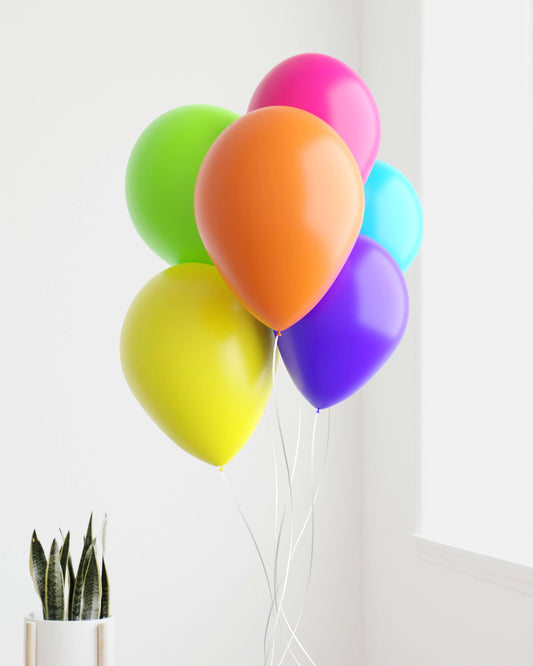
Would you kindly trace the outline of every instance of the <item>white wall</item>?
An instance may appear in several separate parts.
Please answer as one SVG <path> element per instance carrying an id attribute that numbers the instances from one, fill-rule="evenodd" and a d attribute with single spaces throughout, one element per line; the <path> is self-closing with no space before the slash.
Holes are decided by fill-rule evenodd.
<path id="1" fill-rule="evenodd" d="M 255 3 L 239 0 L 180 3 L 170 1 L 77 3 L 31 1 L 4 5 L 0 25 L 2 76 L 0 187 L 1 360 L 0 565 L 2 664 L 21 663 L 22 615 L 38 606 L 27 571 L 29 540 L 33 527 L 48 544 L 58 526 L 82 533 L 91 509 L 99 520 L 105 511 L 110 512 L 109 555 L 113 611 L 119 621 L 117 664 L 178 663 L 200 665 L 260 663 L 263 622 L 267 607 L 265 589 L 253 549 L 216 471 L 185 455 L 157 430 L 129 393 L 119 366 L 118 341 L 122 318 L 137 289 L 164 266 L 138 238 L 128 218 L 123 193 L 124 166 L 136 137 L 153 118 L 172 107 L 199 101 L 244 111 L 256 83 L 273 64 L 292 54 L 308 50 L 327 52 L 357 66 L 357 3 L 350 0 Z M 349 402 L 335 410 L 330 462 L 318 509 L 315 572 L 301 634 L 317 662 L 351 666 L 357 659 L 360 631 L 358 542 L 359 496 L 356 405 Z M 273 480 L 267 429 L 263 423 L 254 439 L 226 470 L 266 549 L 272 547 Z M 288 427 L 294 429 L 296 398 L 286 382 L 280 387 Z M 306 409 L 307 445 L 312 410 Z"/>
<path id="2" fill-rule="evenodd" d="M 362 551 L 364 666 L 525 666 L 533 663 L 533 599 L 474 577 L 482 574 L 473 567 L 473 577 L 422 561 L 411 535 L 417 528 L 419 432 L 418 393 L 419 334 L 417 313 L 420 260 L 407 272 L 413 310 L 406 335 L 394 358 L 363 392 L 363 468 Z M 420 121 L 428 120 L 430 127 L 424 127 L 422 152 L 430 159 L 422 164 L 424 184 L 431 183 L 432 202 L 423 200 L 427 188 L 422 189 L 422 204 L 426 205 L 426 228 L 447 222 L 439 217 L 437 172 L 434 168 L 451 138 L 437 121 L 445 85 L 452 86 L 450 62 L 460 63 L 447 55 L 457 47 L 454 29 L 467 31 L 473 59 L 488 7 L 485 2 L 435 3 L 431 0 L 378 0 L 365 3 L 361 25 L 363 38 L 361 72 L 374 92 L 382 115 L 383 133 L 380 157 L 396 165 L 419 186 Z M 495 50 L 506 48 L 495 30 L 493 39 Z M 454 419 L 453 412 L 444 410 L 443 418 Z M 476 480 L 472 479 L 472 492 L 476 493 Z M 481 160 L 489 159 L 489 153 L 480 156 Z M 424 48 L 420 59 L 421 35 Z M 427 249 L 423 243 L 421 261 Z M 477 85 L 473 76 L 470 85 Z"/>
<path id="3" fill-rule="evenodd" d="M 423 450 L 423 480 L 421 530 L 444 541 L 533 565 L 533 486 L 531 482 L 533 427 L 530 408 L 533 403 L 533 202 L 533 26 L 530 0 L 486 3 L 481 21 L 477 1 L 465 0 L 443 8 L 431 4 L 425 5 L 423 59 L 421 176 L 428 220 L 421 266 L 423 277 L 420 295 L 421 317 L 421 439 Z M 454 50 L 443 55 L 444 33 L 454 40 Z M 452 19 L 461 7 L 461 25 Z M 473 49 L 471 26 L 477 27 Z M 496 34 L 500 48 L 493 48 Z"/>

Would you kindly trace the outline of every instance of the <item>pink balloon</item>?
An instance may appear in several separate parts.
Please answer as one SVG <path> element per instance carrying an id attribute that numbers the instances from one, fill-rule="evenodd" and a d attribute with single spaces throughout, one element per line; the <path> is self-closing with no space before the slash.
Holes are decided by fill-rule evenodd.
<path id="1" fill-rule="evenodd" d="M 265 76 L 253 94 L 248 111 L 268 106 L 293 106 L 309 112 L 319 117 L 329 124 L 341 136 L 352 152 L 359 167 L 363 181 L 367 180 L 377 155 L 381 131 L 379 115 L 375 100 L 364 82 L 355 72 L 342 62 L 332 57 L 320 54 L 309 53 L 294 56 L 280 63 Z"/>

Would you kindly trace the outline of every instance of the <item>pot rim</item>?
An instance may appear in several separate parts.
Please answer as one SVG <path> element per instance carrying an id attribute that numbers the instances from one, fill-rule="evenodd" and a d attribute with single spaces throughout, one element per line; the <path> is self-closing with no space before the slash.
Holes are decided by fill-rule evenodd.
<path id="1" fill-rule="evenodd" d="M 89 620 L 43 620 L 41 612 L 31 612 L 24 615 L 24 622 L 31 622 L 39 624 L 73 625 L 79 626 L 81 625 L 85 626 L 111 623 L 114 619 L 113 615 L 104 618 Z"/>

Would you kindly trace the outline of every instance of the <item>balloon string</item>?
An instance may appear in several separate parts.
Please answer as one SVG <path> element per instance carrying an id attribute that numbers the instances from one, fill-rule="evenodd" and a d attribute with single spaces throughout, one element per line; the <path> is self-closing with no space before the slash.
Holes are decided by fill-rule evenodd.
<path id="1" fill-rule="evenodd" d="M 309 656 L 291 626 L 283 608 L 278 606 L 277 595 L 281 583 L 272 586 L 265 562 L 255 535 L 242 508 L 233 492 L 224 472 L 221 467 L 220 472 L 225 486 L 243 521 L 252 541 L 260 561 L 271 600 L 271 604 L 265 632 L 265 665 L 267 660 L 266 653 L 266 637 L 268 630 L 268 625 L 275 605 L 278 612 L 275 625 L 279 622 L 281 627 L 280 613 L 291 635 L 291 641 L 295 641 L 305 655 Z M 289 550 L 290 560 L 295 551 L 293 544 L 293 533 L 294 523 L 291 481 L 294 475 L 300 442 L 301 430 L 301 406 L 299 406 L 299 423 L 295 457 L 292 475 L 289 470 L 287 451 L 283 435 L 278 407 L 276 402 L 276 411 L 279 430 L 281 437 L 283 452 L 289 487 L 291 514 L 291 541 Z M 287 507 L 285 507 L 281 520 L 275 555 L 275 575 L 277 578 L 277 563 L 279 559 L 279 550 Z M 274 444 L 273 446 L 274 463 L 276 479 L 276 515 L 278 511 L 278 496 L 279 492 L 277 470 L 277 464 Z M 282 602 L 286 589 L 290 562 L 289 560 L 287 568 L 281 600 Z M 277 335 L 273 356 L 273 381 L 275 377 L 275 364 L 277 341 Z M 289 652 L 297 664 L 301 665 L 289 645 Z M 271 665 L 274 655 L 274 645 L 273 645 Z M 277 514 L 275 522 L 277 523 Z"/>
<path id="2" fill-rule="evenodd" d="M 311 532 L 310 555 L 308 574 L 302 603 L 294 630 L 295 633 L 301 620 L 303 613 L 310 583 L 314 552 L 314 531 L 315 527 L 314 522 L 314 468 L 316 433 L 319 410 L 317 410 L 314 417 L 311 443 L 310 472 L 311 494 Z M 293 637 L 291 635 L 279 662 L 278 666 L 282 665 L 287 654 L 291 649 Z M 316 666 L 316 663 L 311 657 L 305 649 L 302 650 L 312 666 Z"/>
<path id="3" fill-rule="evenodd" d="M 293 556 L 296 551 L 305 532 L 310 520 L 313 516 L 314 505 L 320 493 L 328 458 L 331 428 L 331 413 L 328 409 L 328 423 L 325 450 L 318 484 L 312 495 L 312 504 L 293 547 Z M 313 559 L 314 547 L 314 525 L 313 525 L 311 545 L 311 552 L 309 569 L 306 588 L 304 595 L 304 601 L 297 620 L 293 629 L 290 624 L 282 607 L 281 611 L 282 616 L 288 627 L 291 637 L 290 644 L 293 640 L 313 665 L 315 663 L 299 640 L 296 634 L 297 629 L 301 620 L 310 583 Z M 312 479 L 314 479 L 316 440 L 314 433 L 311 451 Z M 266 651 L 266 643 L 268 627 L 273 609 L 274 605 L 272 603 L 267 621 L 267 626 L 265 631 L 264 644 Z M 288 648 L 291 655 L 295 659 L 291 644 Z M 315 421 L 313 429 L 315 434 L 317 416 L 315 416 Z M 282 660 L 286 655 L 287 649 L 286 647 Z"/>
<path id="4" fill-rule="evenodd" d="M 278 468 L 274 437 L 271 437 L 275 479 L 275 542 L 276 544 L 274 556 L 274 577 L 277 578 L 277 565 L 279 558 L 279 550 L 283 528 L 285 521 L 286 507 L 283 513 L 278 534 L 279 497 Z M 276 581 L 274 585 L 273 595 L 271 592 L 271 603 L 266 626 L 263 644 L 265 661 L 267 661 L 267 649 L 266 645 L 267 641 L 269 623 L 273 608 L 278 608 L 278 604 L 277 595 L 279 591 L 279 586 Z M 279 331 L 275 338 L 272 357 L 272 379 L 273 387 L 275 386 L 276 370 L 276 362 L 278 339 L 280 335 Z M 278 425 L 282 439 L 286 467 L 288 471 L 288 463 L 281 426 L 278 408 L 274 393 L 274 399 L 278 421 Z M 301 424 L 301 406 L 299 403 L 299 424 L 296 451 L 298 451 L 300 442 Z M 285 615 L 283 616 L 289 630 L 294 633 Z M 291 648 L 290 652 L 297 663 L 299 663 Z M 295 636 L 293 636 L 297 643 L 301 641 Z"/>
<path id="5" fill-rule="evenodd" d="M 269 592 L 270 598 L 273 599 L 272 589 L 265 562 L 257 541 L 249 523 L 244 513 L 231 488 L 223 470 L 224 469 L 220 469 L 220 473 L 227 489 L 233 501 L 241 516 L 257 552 L 265 578 Z M 301 645 L 300 641 L 294 633 L 285 616 L 286 622 L 293 638 L 298 643 L 296 644 Z M 292 650 L 289 651 L 299 666 L 301 666 L 294 654 Z M 284 514 L 282 517 L 281 525 L 283 525 L 284 519 Z"/>
<path id="6" fill-rule="evenodd" d="M 305 591 L 304 592 L 302 604 L 293 630 L 295 635 L 298 628 L 305 608 L 305 604 L 309 590 L 314 558 L 315 528 L 315 504 L 322 481 L 326 466 L 330 435 L 331 423 L 331 413 L 328 409 L 328 425 L 324 460 L 319 482 L 316 493 L 314 489 L 315 465 L 316 433 L 317 421 L 319 410 L 316 411 L 314 420 L 311 449 L 311 467 L 310 471 L 311 477 L 311 507 L 310 512 L 312 529 L 311 530 L 311 541 L 309 567 Z M 291 646 L 293 639 L 293 635 L 291 635 L 278 666 L 282 666 L 289 650 L 292 654 Z M 308 520 L 306 520 L 295 545 L 295 550 L 304 533 Z M 311 663 L 317 666 L 308 653 L 301 648 L 304 653 Z"/>
<path id="7" fill-rule="evenodd" d="M 257 552 L 265 577 L 270 596 L 272 598 L 272 587 L 263 556 L 260 549 L 257 541 L 243 510 L 240 505 L 235 496 L 225 475 L 224 471 L 220 468 L 220 473 L 224 483 L 233 501 L 241 516 L 251 538 Z"/>
<path id="8" fill-rule="evenodd" d="M 291 642 L 295 641 L 302 651 L 314 664 L 292 628 L 286 615 L 281 605 L 286 591 L 291 558 L 296 549 L 293 543 L 294 524 L 292 482 L 295 472 L 301 436 L 301 408 L 299 404 L 299 418 L 298 435 L 292 473 L 289 470 L 287 451 L 283 434 L 278 406 L 275 401 L 278 426 L 282 444 L 284 459 L 289 487 L 291 515 L 291 535 L 288 561 L 280 604 L 278 604 L 277 596 L 281 583 L 276 583 L 272 587 L 263 556 L 260 549 L 256 538 L 243 510 L 236 498 L 222 469 L 220 471 L 225 485 L 242 519 L 251 538 L 260 561 L 267 585 L 270 597 L 272 601 L 267 622 L 264 645 L 266 649 L 266 638 L 270 619 L 274 606 L 278 610 L 274 630 L 277 623 L 281 626 L 280 617 L 282 617 L 291 635 Z M 279 560 L 279 552 L 281 539 L 287 507 L 285 507 L 281 520 L 275 555 L 274 575 L 277 579 L 277 564 Z M 274 469 L 276 480 L 276 517 L 275 522 L 277 525 L 278 502 L 279 494 L 277 464 L 274 444 L 273 446 Z M 273 365 L 272 374 L 274 383 L 275 377 L 275 364 L 278 334 L 275 341 L 273 353 Z M 301 666 L 289 644 L 288 650 L 296 663 Z M 271 664 L 272 666 L 275 651 L 273 639 Z M 265 665 L 267 660 L 265 648 Z"/>
<path id="9" fill-rule="evenodd" d="M 278 599 L 277 566 L 281 539 L 286 511 L 285 507 L 279 529 L 279 533 L 276 539 L 276 546 L 274 555 L 273 578 L 273 593 L 271 596 L 271 603 L 265 630 L 264 643 L 264 662 L 266 666 L 267 658 L 266 639 L 268 632 L 268 626 L 273 606 L 278 609 Z M 275 336 L 272 363 L 272 377 L 273 389 L 275 386 L 276 364 L 276 360 L 278 348 L 279 332 Z M 276 414 L 279 427 L 279 412 L 275 393 L 273 390 L 273 400 L 276 410 Z M 279 489 L 276 471 L 276 506 L 277 508 L 279 497 Z M 272 441 L 273 453 L 275 457 L 275 441 L 273 436 Z M 276 630 L 276 625 L 274 625 L 273 632 L 273 637 Z M 283 444 L 283 436 L 282 441 Z"/>
<path id="10" fill-rule="evenodd" d="M 294 527 L 294 510 L 293 495 L 290 469 L 288 459 L 287 450 L 283 433 L 278 405 L 276 400 L 274 400 L 276 410 L 276 414 L 280 436 L 287 477 L 289 496 L 290 535 L 288 557 L 281 593 L 279 600 L 277 598 L 277 559 L 275 563 L 275 572 L 273 585 L 274 589 L 274 599 L 277 610 L 275 620 L 273 626 L 272 642 L 270 656 L 270 666 L 273 666 L 275 653 L 276 635 L 276 625 L 280 624 L 281 612 L 287 589 L 293 553 Z M 279 555 L 279 547 L 276 554 Z M 280 541 L 281 539 L 281 528 L 280 530 Z"/>
<path id="11" fill-rule="evenodd" d="M 280 336 L 278 333 L 275 337 L 275 339 L 273 348 L 272 365 L 272 384 L 273 390 L 275 385 L 276 369 L 276 359 L 278 348 L 278 340 Z"/>
<path id="12" fill-rule="evenodd" d="M 270 598 L 273 599 L 272 589 L 270 579 L 268 575 L 266 565 L 257 541 L 244 512 L 236 498 L 222 468 L 220 471 L 221 475 L 227 490 L 241 516 L 254 545 L 260 561 L 266 580 Z M 293 635 L 294 640 L 300 645 L 300 642 L 297 636 Z M 287 621 L 287 625 L 292 634 L 292 630 Z M 283 514 L 281 523 L 283 526 L 284 516 Z M 291 649 L 291 654 L 295 659 L 297 661 Z"/>
<path id="13" fill-rule="evenodd" d="M 326 446 L 323 464 L 323 470 L 318 484 L 316 490 L 314 494 L 314 501 L 315 505 L 321 488 L 326 464 L 329 450 L 330 432 L 330 416 L 328 413 L 328 430 Z M 304 534 L 306 528 L 308 524 L 311 517 L 311 508 L 307 514 L 306 518 L 299 534 L 295 542 L 294 550 L 296 550 Z"/>
<path id="14" fill-rule="evenodd" d="M 233 492 L 225 474 L 221 467 L 220 473 L 227 490 L 235 505 L 242 519 L 251 538 L 260 561 L 267 585 L 271 602 L 271 610 L 273 606 L 274 598 L 270 580 L 264 559 L 253 531 L 242 508 Z M 300 641 L 293 631 L 285 617 L 286 624 L 293 638 L 299 646 L 301 645 Z M 281 518 L 280 537 L 285 518 L 285 510 Z M 291 649 L 290 652 L 294 659 L 297 661 Z M 279 556 L 276 550 L 276 558 Z"/>
<path id="15" fill-rule="evenodd" d="M 298 407 L 298 428 L 297 441 L 296 445 L 294 458 L 293 465 L 290 478 L 293 483 L 295 474 L 299 451 L 301 436 L 301 419 L 302 415 L 301 404 L 299 400 Z"/>
<path id="16" fill-rule="evenodd" d="M 279 533 L 277 527 L 277 518 L 275 522 L 276 524 L 274 558 L 274 578 L 277 578 L 277 567 L 279 559 L 279 551 L 282 532 L 282 528 L 285 521 L 286 507 L 282 516 L 282 522 Z M 272 597 L 263 639 L 263 646 L 265 661 L 267 658 L 267 645 L 268 631 L 274 606 L 277 611 L 277 598 Z M 277 476 L 278 472 L 277 459 L 275 448 L 275 440 L 271 437 L 272 445 L 272 451 L 274 463 L 274 469 L 276 476 L 276 513 L 278 504 L 278 489 Z M 301 438 L 301 405 L 299 402 L 299 423 L 296 447 L 296 457 L 298 452 Z M 285 623 L 297 644 L 301 644 L 290 625 L 285 613 L 282 609 L 282 616 Z M 275 594 L 279 591 L 280 585 L 276 583 Z M 291 649 L 290 652 L 294 659 L 297 660 Z"/>
<path id="17" fill-rule="evenodd" d="M 277 536 L 278 526 L 279 498 L 278 472 L 278 468 L 276 452 L 274 442 L 272 448 L 273 463 L 274 467 L 275 489 L 275 505 L 274 528 L 274 539 L 276 540 Z"/>

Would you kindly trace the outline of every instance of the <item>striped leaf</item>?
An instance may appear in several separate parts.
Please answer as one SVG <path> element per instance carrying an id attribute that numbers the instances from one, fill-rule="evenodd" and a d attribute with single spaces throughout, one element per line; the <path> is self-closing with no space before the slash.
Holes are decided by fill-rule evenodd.
<path id="1" fill-rule="evenodd" d="M 74 589 L 70 614 L 72 620 L 79 620 L 81 616 L 81 609 L 84 580 L 91 556 L 94 551 L 94 542 L 92 543 L 86 548 L 86 538 L 75 579 Z"/>
<path id="2" fill-rule="evenodd" d="M 109 617 L 109 583 L 107 571 L 105 563 L 104 557 L 102 557 L 102 573 L 101 577 L 102 593 L 101 605 L 100 614 L 100 618 L 105 618 Z"/>
<path id="3" fill-rule="evenodd" d="M 83 582 L 86 569 L 89 560 L 87 555 L 93 541 L 92 534 L 92 523 L 93 515 L 91 513 L 86 534 L 85 536 L 81 555 L 76 575 L 73 578 L 73 584 L 71 589 L 69 589 L 69 605 L 68 616 L 70 620 L 79 620 L 81 611 L 81 600 L 83 588 Z"/>
<path id="4" fill-rule="evenodd" d="M 60 550 L 60 556 L 61 568 L 63 576 L 64 581 L 66 581 L 66 573 L 67 565 L 69 557 L 70 537 L 70 532 L 66 532 L 68 533 L 64 539 L 63 544 Z"/>
<path id="5" fill-rule="evenodd" d="M 71 556 L 69 552 L 68 563 L 68 583 L 69 587 L 68 604 L 68 615 L 67 620 L 73 620 L 72 614 L 73 600 L 75 584 L 76 579 Z"/>
<path id="6" fill-rule="evenodd" d="M 93 518 L 93 514 L 91 513 L 85 538 L 85 544 L 87 544 L 87 549 L 89 546 L 93 541 L 93 528 L 92 524 Z"/>
<path id="7" fill-rule="evenodd" d="M 81 620 L 89 620 L 98 619 L 100 616 L 100 611 L 102 592 L 102 587 L 95 549 L 93 544 L 88 552 L 89 560 L 84 578 L 83 586 L 81 610 Z"/>
<path id="8" fill-rule="evenodd" d="M 30 555 L 30 571 L 35 589 L 42 603 L 43 615 L 44 620 L 46 616 L 45 589 L 46 572 L 47 564 L 47 559 L 41 544 L 34 529 L 31 540 Z"/>
<path id="9" fill-rule="evenodd" d="M 70 546 L 71 536 L 69 531 L 65 537 L 60 529 L 63 542 L 60 548 L 57 540 L 53 541 L 48 562 L 44 551 L 34 530 L 32 537 L 30 553 L 30 570 L 35 588 L 41 600 L 43 608 L 43 618 L 47 620 L 82 620 L 109 617 L 109 581 L 104 557 L 107 525 L 107 514 L 105 517 L 102 532 L 102 540 L 104 551 L 101 564 L 102 570 L 100 574 L 96 549 L 96 540 L 93 536 L 93 515 L 91 514 L 83 542 L 83 546 L 77 572 L 75 573 Z M 68 601 L 65 609 L 65 596 L 68 577 Z"/>
<path id="10" fill-rule="evenodd" d="M 46 571 L 45 588 L 45 597 L 46 615 L 45 619 L 50 620 L 64 620 L 64 581 L 61 566 L 59 547 L 55 538 L 52 543 L 49 559 Z"/>

